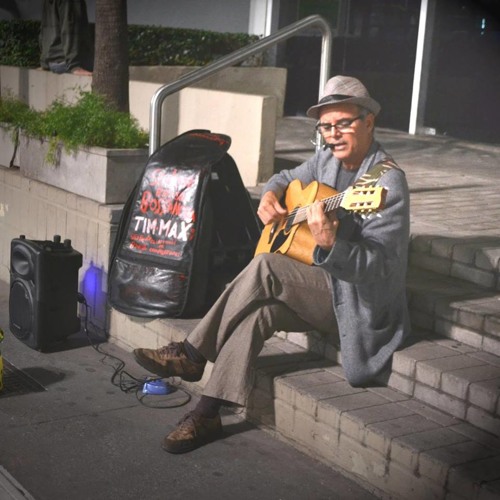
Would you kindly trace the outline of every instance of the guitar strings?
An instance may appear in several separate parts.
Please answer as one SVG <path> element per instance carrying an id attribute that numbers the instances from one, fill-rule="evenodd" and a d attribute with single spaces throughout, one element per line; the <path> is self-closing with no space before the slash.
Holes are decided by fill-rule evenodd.
<path id="1" fill-rule="evenodd" d="M 285 222 L 287 225 L 290 221 L 292 225 L 305 221 L 307 218 L 306 212 L 309 205 L 296 207 L 285 217 Z M 325 211 L 328 212 L 338 208 L 341 206 L 344 196 L 347 192 L 347 190 L 338 194 L 320 200 L 325 203 Z M 372 205 L 364 206 L 362 202 L 359 202 L 357 206 L 357 211 L 362 212 L 367 212 L 369 213 L 373 211 Z M 371 188 L 357 188 L 361 191 L 369 191 Z"/>
<path id="2" fill-rule="evenodd" d="M 286 221 L 295 220 L 295 217 L 298 216 L 296 223 L 306 220 L 306 212 L 309 205 L 301 207 L 296 207 L 285 217 Z M 331 211 L 331 210 L 339 207 L 344 196 L 344 192 L 329 197 L 322 200 L 325 204 L 326 211 Z"/>

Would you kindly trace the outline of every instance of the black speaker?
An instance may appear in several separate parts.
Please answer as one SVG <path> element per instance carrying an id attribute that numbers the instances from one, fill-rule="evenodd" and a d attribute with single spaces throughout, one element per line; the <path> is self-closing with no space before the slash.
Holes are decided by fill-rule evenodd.
<path id="1" fill-rule="evenodd" d="M 14 336 L 32 348 L 42 351 L 56 341 L 64 338 L 80 330 L 80 320 L 77 313 L 78 303 L 78 271 L 82 264 L 82 254 L 73 249 L 69 239 L 61 243 L 61 237 L 57 234 L 52 241 L 27 240 L 24 235 L 11 241 L 11 258 L 9 312 L 9 327 Z"/>

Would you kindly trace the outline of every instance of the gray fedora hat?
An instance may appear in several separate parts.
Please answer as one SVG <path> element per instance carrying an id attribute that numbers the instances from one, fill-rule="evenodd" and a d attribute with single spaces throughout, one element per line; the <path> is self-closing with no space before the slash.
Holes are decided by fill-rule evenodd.
<path id="1" fill-rule="evenodd" d="M 375 115 L 379 114 L 381 107 L 378 102 L 371 98 L 365 86 L 357 79 L 353 77 L 338 75 L 328 80 L 317 105 L 311 106 L 307 111 L 307 116 L 313 118 L 318 119 L 321 108 L 335 104 L 346 103 L 355 104 L 363 107 Z"/>

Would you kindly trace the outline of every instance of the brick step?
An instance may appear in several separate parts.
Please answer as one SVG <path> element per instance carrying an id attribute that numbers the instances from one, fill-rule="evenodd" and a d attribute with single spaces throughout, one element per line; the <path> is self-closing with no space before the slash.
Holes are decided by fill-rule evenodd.
<path id="1" fill-rule="evenodd" d="M 387 381 L 387 385 L 484 430 L 500 436 L 500 357 L 482 351 L 453 340 L 432 336 L 426 339 L 414 338 L 411 345 L 395 353 L 393 357 L 392 370 Z"/>
<path id="2" fill-rule="evenodd" d="M 419 400 L 415 396 L 391 387 L 352 388 L 346 381 L 341 366 L 320 352 L 339 357 L 335 350 L 317 340 L 304 347 L 298 344 L 305 335 L 280 333 L 267 342 L 258 360 L 254 389 L 244 414 L 247 418 L 276 432 L 297 448 L 368 483 L 384 497 L 420 499 L 480 499 L 497 498 L 500 494 L 500 432 L 493 434 Z M 142 346 L 156 347 L 185 337 L 198 320 L 143 320 L 112 311 L 110 337 L 127 349 Z M 411 363 L 408 352 L 397 359 L 397 377 L 402 380 Z M 208 366 L 203 379 L 197 384 L 187 384 L 193 392 L 199 393 L 210 375 L 212 366 Z M 465 354 L 446 339 L 436 346 L 445 347 L 458 356 Z M 431 350 L 431 341 L 419 341 L 420 348 Z M 418 373 L 429 378 L 431 372 L 420 367 Z M 417 351 L 417 345 L 407 349 Z"/>
<path id="3" fill-rule="evenodd" d="M 500 357 L 447 338 L 439 337 L 428 332 L 417 330 L 408 342 L 408 346 L 395 353 L 390 375 L 384 374 L 379 377 L 379 381 L 408 395 L 412 396 L 449 414 L 469 422 L 484 430 L 500 435 Z M 279 332 L 276 337 L 294 344 L 315 355 L 341 365 L 341 352 L 323 336 L 314 332 L 303 333 L 297 332 Z"/>
<path id="4" fill-rule="evenodd" d="M 303 359 L 301 365 L 291 365 L 287 374 L 282 369 L 273 370 L 270 361 L 280 349 L 279 342 L 288 343 L 281 339 L 273 339 L 273 343 L 267 346 L 258 361 L 265 367 L 259 367 L 256 387 L 248 409 L 248 418 L 269 425 L 296 447 L 334 466 L 342 469 L 375 487 L 385 498 L 438 499 L 475 499 L 498 498 L 500 494 L 500 438 L 457 419 L 397 390 L 386 387 L 353 388 L 345 380 L 341 368 L 325 360 L 307 362 Z"/>
<path id="5" fill-rule="evenodd" d="M 380 382 L 463 420 L 469 422 L 482 429 L 500 435 L 500 357 L 491 354 L 451 339 L 441 337 L 422 331 L 415 331 L 407 346 L 394 354 L 390 376 L 384 374 L 379 377 Z M 341 365 L 341 352 L 323 336 L 313 332 L 304 333 L 296 332 L 280 332 L 275 336 L 294 344 L 315 355 Z"/>
<path id="6" fill-rule="evenodd" d="M 457 341 L 496 356 L 500 356 L 500 292 L 482 287 L 457 278 L 443 276 L 427 270 L 410 267 L 408 273 L 407 286 L 412 327 L 416 329 L 422 329 Z"/>
<path id="7" fill-rule="evenodd" d="M 487 236 L 461 237 L 454 236 L 449 237 L 420 234 L 412 236 L 410 247 L 409 261 L 411 266 L 424 269 L 479 285 L 487 289 L 500 290 L 500 237 Z"/>

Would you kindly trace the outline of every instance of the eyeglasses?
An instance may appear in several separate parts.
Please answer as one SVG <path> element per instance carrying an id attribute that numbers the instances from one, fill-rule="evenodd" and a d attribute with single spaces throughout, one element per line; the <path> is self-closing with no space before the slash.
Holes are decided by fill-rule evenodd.
<path id="1" fill-rule="evenodd" d="M 348 132 L 352 130 L 352 125 L 356 120 L 360 119 L 364 119 L 367 115 L 362 114 L 350 119 L 342 119 L 335 123 L 318 123 L 315 127 L 315 131 L 323 133 L 321 134 L 326 134 L 330 132 L 335 128 L 338 132 L 343 133 Z"/>

